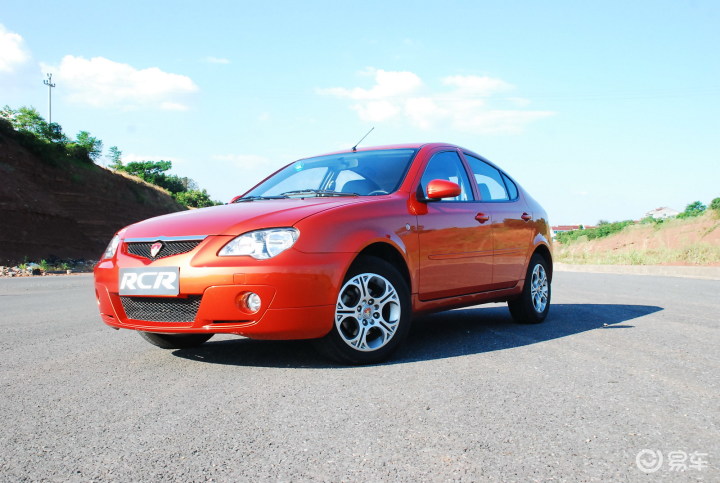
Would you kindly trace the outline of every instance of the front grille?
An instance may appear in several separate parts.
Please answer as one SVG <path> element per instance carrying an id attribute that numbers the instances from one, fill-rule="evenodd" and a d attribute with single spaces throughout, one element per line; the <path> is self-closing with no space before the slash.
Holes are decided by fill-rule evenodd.
<path id="1" fill-rule="evenodd" d="M 162 243 L 162 247 L 155 257 L 151 257 L 151 248 L 153 244 L 158 242 L 127 242 L 127 250 L 130 254 L 154 260 L 184 253 L 192 251 L 202 240 L 184 240 L 182 241 L 159 241 Z"/>
<path id="2" fill-rule="evenodd" d="M 139 297 L 120 296 L 120 299 L 126 314 L 129 318 L 139 320 L 159 322 L 193 322 L 199 308 L 202 296 L 190 296 L 186 298 Z"/>

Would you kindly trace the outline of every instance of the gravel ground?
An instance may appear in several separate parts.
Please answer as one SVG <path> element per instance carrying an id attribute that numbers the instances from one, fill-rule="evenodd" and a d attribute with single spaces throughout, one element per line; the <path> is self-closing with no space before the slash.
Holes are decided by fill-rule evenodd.
<path id="1" fill-rule="evenodd" d="M 217 336 L 199 349 L 166 351 L 151 346 L 129 331 L 112 331 L 99 321 L 90 276 L 0 279 L 0 388 L 0 481 L 502 481 L 720 481 L 720 331 L 720 282 L 712 280 L 558 272 L 549 320 L 538 326 L 514 326 L 504 306 L 495 305 L 436 314 L 417 321 L 405 345 L 390 364 L 367 367 L 337 367 L 318 356 L 307 342 L 272 342 Z M 635 458 L 644 449 L 661 452 L 664 459 L 656 473 L 642 473 Z M 682 452 L 705 464 L 673 472 L 668 457 L 680 458 Z"/>

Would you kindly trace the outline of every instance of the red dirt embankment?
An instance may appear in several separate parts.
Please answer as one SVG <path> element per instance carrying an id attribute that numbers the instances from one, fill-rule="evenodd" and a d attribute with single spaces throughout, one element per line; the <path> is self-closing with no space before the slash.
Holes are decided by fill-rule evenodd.
<path id="1" fill-rule="evenodd" d="M 140 220 L 185 209 L 166 192 L 133 177 L 123 176 L 93 164 L 68 161 L 56 166 L 45 163 L 10 136 L 0 133 L 0 265 L 7 265 L 28 260 L 37 261 L 44 259 L 98 259 L 113 234 L 122 227 Z"/>
<path id="2" fill-rule="evenodd" d="M 696 218 L 680 219 L 670 219 L 660 224 L 639 224 L 627 227 L 623 230 L 605 238 L 590 240 L 581 238 L 566 245 L 556 244 L 556 259 L 561 262 L 583 264 L 667 265 L 688 266 L 720 266 L 720 219 L 717 214 L 710 212 Z"/>

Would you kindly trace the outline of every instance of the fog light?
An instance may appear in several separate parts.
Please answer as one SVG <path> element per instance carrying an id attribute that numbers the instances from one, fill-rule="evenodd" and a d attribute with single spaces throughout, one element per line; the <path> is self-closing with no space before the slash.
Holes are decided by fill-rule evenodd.
<path id="1" fill-rule="evenodd" d="M 254 313 L 260 310 L 261 306 L 261 299 L 259 295 L 252 292 L 248 292 L 244 297 L 243 302 L 245 306 L 249 311 Z"/>

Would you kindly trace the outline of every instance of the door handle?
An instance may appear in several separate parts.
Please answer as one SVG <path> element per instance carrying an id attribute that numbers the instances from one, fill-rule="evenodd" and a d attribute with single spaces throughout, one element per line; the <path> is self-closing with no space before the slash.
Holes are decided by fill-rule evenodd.
<path id="1" fill-rule="evenodd" d="M 532 216 L 526 212 L 525 212 L 521 215 L 521 219 L 527 222 L 528 220 L 529 222 L 532 218 Z"/>
<path id="2" fill-rule="evenodd" d="M 490 219 L 490 216 L 483 213 L 478 213 L 475 217 L 475 218 L 478 222 L 482 224 L 486 222 Z"/>

